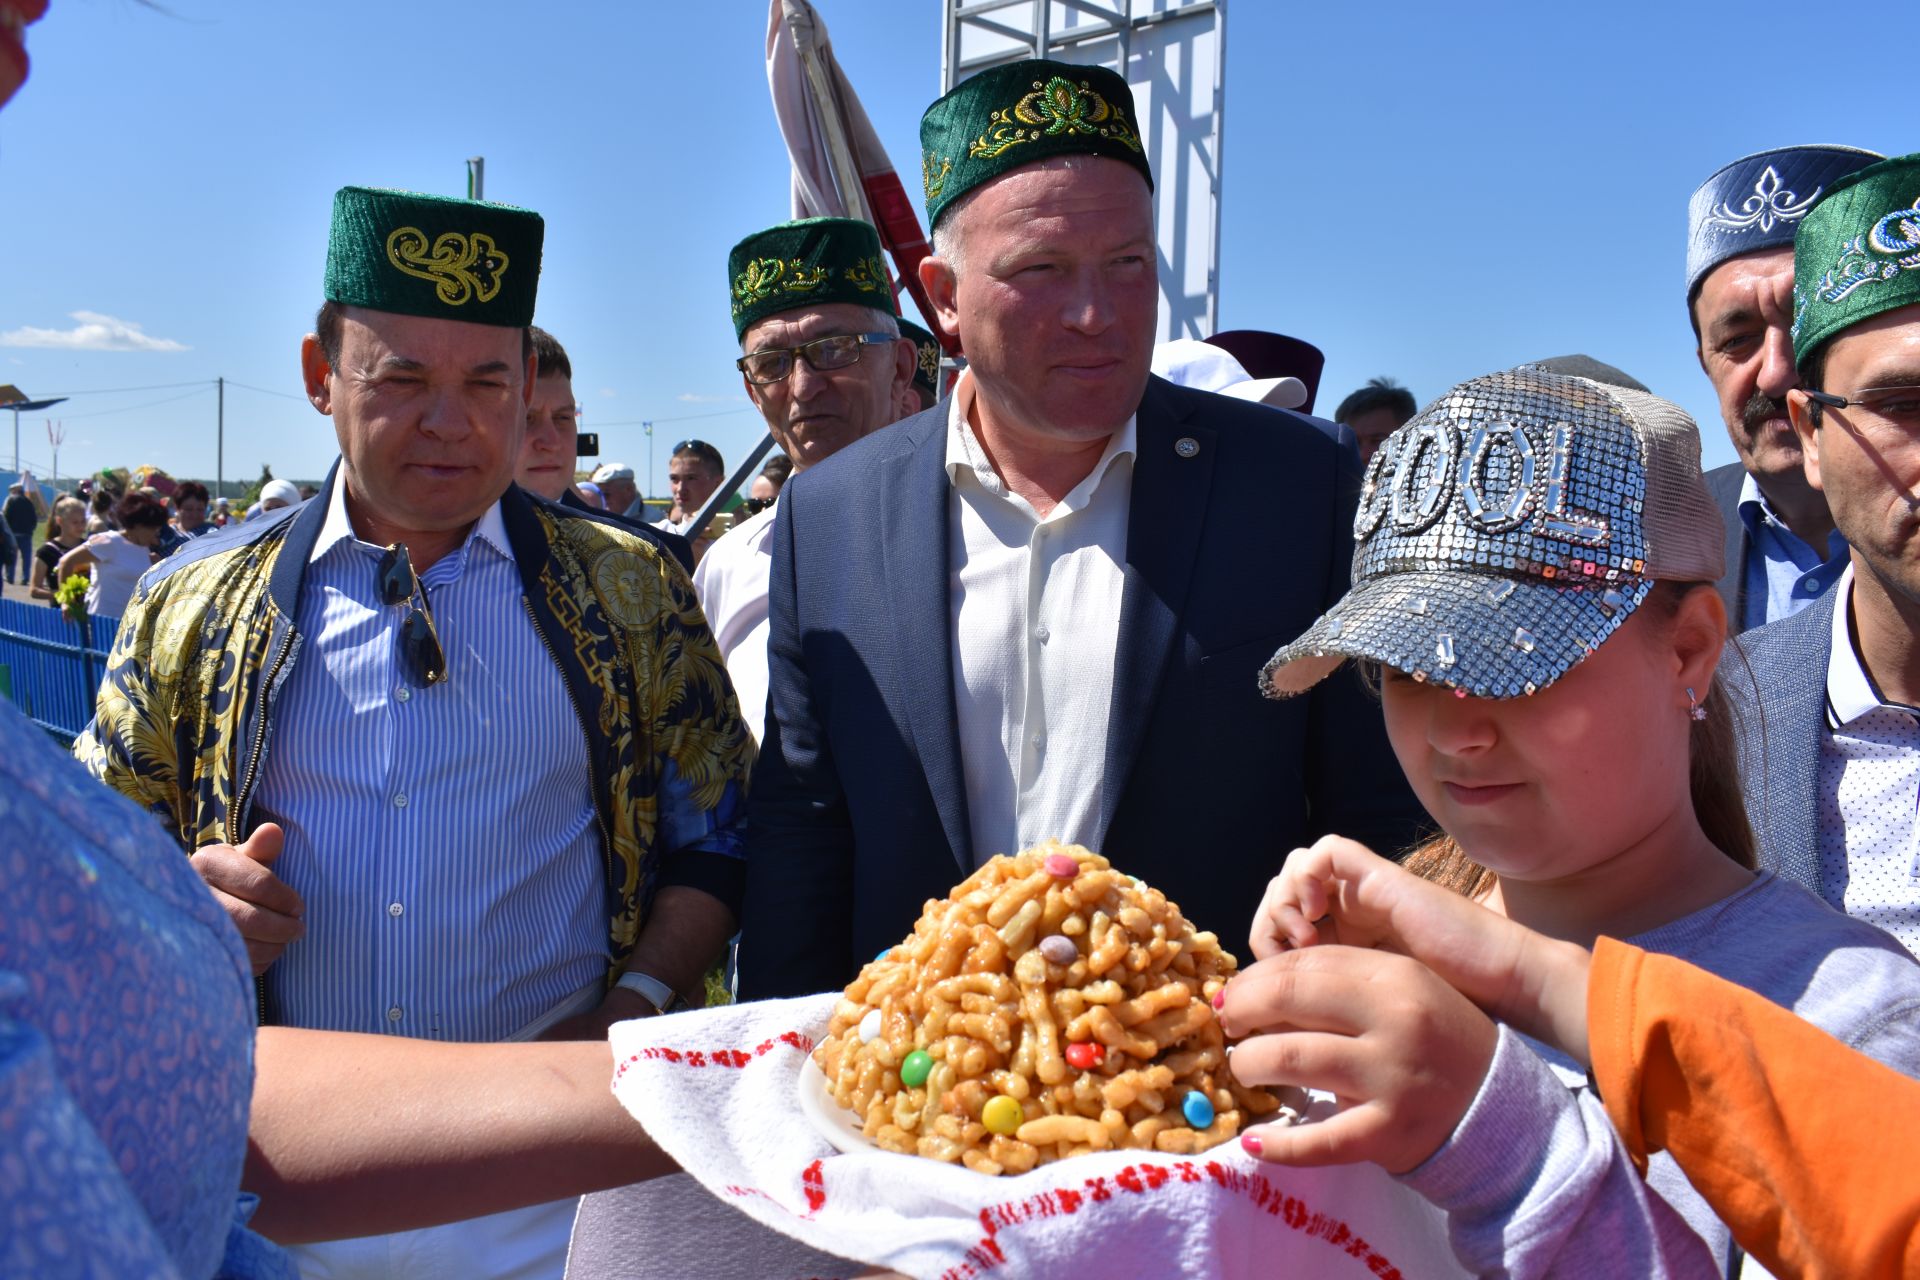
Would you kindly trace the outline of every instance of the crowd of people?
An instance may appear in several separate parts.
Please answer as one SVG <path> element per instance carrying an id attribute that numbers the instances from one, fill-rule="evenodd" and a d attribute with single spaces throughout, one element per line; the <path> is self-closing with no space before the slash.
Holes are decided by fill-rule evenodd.
<path id="1" fill-rule="evenodd" d="M 272 478 L 261 484 L 257 499 L 236 513 L 226 498 L 213 499 L 204 483 L 154 474 L 142 485 L 115 483 L 116 472 L 87 478 L 74 490 L 58 492 L 49 503 L 29 472 L 13 483 L 0 515 L 8 555 L 6 581 L 26 584 L 30 598 L 92 616 L 117 617 L 123 612 L 142 573 L 199 538 L 230 525 L 300 503 L 313 496 L 315 488 Z M 84 583 L 84 594 L 72 601 L 62 597 L 60 587 L 76 578 Z"/>
<path id="2" fill-rule="evenodd" d="M 1588 357 L 1515 360 L 1430 402 L 1380 380 L 1316 419 L 1309 376 L 1272 371 L 1234 342 L 1158 356 L 1152 181 L 1126 82 L 1101 68 L 1029 61 L 984 70 L 930 106 L 920 124 L 932 249 L 917 277 L 965 367 L 943 388 L 939 339 L 899 318 L 875 229 L 840 217 L 783 222 L 744 236 L 724 264 L 740 375 L 786 462 L 754 480 L 755 510 L 716 539 L 697 524 L 727 472 L 705 441 L 671 450 L 672 511 L 649 523 L 630 466 L 610 461 L 580 481 L 569 357 L 534 321 L 544 222 L 527 209 L 354 186 L 336 193 L 319 311 L 299 350 L 307 400 L 333 421 L 341 457 L 317 493 L 205 538 L 135 492 L 90 537 L 79 502 L 59 502 L 53 578 L 90 568 L 90 601 L 124 616 L 76 766 L 0 711 L 0 794 L 33 798 L 0 920 L 0 1075 L 7 1080 L 0 1261 L 19 1274 L 559 1276 L 578 1194 L 672 1168 L 607 1094 L 609 1027 L 698 1005 L 730 950 L 741 1000 L 834 991 L 983 860 L 1054 838 L 1096 849 L 1256 958 L 1218 1001 L 1239 1080 L 1337 1097 L 1330 1118 L 1252 1128 L 1241 1145 L 1261 1161 L 1378 1163 L 1439 1208 L 1468 1270 L 1509 1275 L 1728 1276 L 1751 1257 L 1777 1274 L 1913 1274 L 1920 1252 L 1894 1117 L 1920 1115 L 1920 569 L 1913 564 L 1920 409 L 1920 157 L 1798 146 L 1733 161 L 1693 194 L 1684 300 L 1740 463 L 1704 474 L 1696 424 L 1625 374 Z M 169 530 L 194 544 L 154 563 Z"/>

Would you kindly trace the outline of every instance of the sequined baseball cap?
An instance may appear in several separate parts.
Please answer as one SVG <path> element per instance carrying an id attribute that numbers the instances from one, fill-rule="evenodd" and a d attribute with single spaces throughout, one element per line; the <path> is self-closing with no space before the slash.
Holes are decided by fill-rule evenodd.
<path id="1" fill-rule="evenodd" d="M 1276 699 L 1305 692 L 1350 658 L 1374 661 L 1466 695 L 1501 698 L 1530 695 L 1552 684 L 1594 651 L 1644 601 L 1656 581 L 1717 582 L 1724 570 L 1724 532 L 1718 510 L 1701 477 L 1699 431 L 1684 410 L 1651 394 L 1526 365 L 1461 383 L 1434 401 L 1388 439 L 1368 465 L 1356 514 L 1352 587 L 1341 600 L 1262 669 L 1261 688 Z"/>

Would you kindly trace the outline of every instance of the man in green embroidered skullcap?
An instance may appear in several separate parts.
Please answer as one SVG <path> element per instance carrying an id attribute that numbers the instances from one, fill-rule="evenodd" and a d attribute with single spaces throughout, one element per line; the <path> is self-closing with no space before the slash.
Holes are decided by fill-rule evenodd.
<path id="1" fill-rule="evenodd" d="M 899 324 L 902 335 L 914 344 L 915 360 L 912 379 L 907 395 L 903 399 L 901 417 L 930 408 L 939 398 L 939 377 L 942 354 L 938 341 L 929 331 L 902 317 Z"/>
<path id="2" fill-rule="evenodd" d="M 646 535 L 594 513 L 539 500 L 513 483 L 538 364 L 529 342 L 545 231 L 539 214 L 501 205 L 349 186 L 336 195 L 320 313 L 300 352 L 308 400 L 332 421 L 341 457 L 318 496 L 165 560 L 135 594 L 92 724 L 75 750 L 100 778 L 162 814 L 249 946 L 266 1021 L 301 1027 L 464 1041 L 604 1037 L 608 1024 L 700 998 L 703 974 L 732 932 L 742 874 L 739 823 L 752 752 L 716 647 L 677 562 Z M 418 1269 L 468 1276 L 561 1275 L 574 1206 L 569 1200 L 390 1239 L 302 1247 L 302 1265 L 330 1275 L 382 1274 L 390 1253 Z"/>
<path id="3" fill-rule="evenodd" d="M 1316 691 L 1316 707 L 1266 704 L 1256 692 L 1264 639 L 1291 639 L 1345 592 L 1359 458 L 1299 414 L 1180 387 L 1150 375 L 1159 299 L 1150 166 L 1130 90 L 1105 68 L 1027 60 L 981 71 L 928 108 L 922 120 L 923 173 L 934 252 L 918 269 L 939 328 L 958 337 L 969 363 L 945 399 L 789 481 L 772 534 L 768 721 L 754 788 L 748 887 L 739 963 L 741 993 L 763 997 L 837 988 L 968 869 L 1051 838 L 1096 848 L 1225 936 L 1243 935 L 1279 853 L 1331 830 L 1399 849 L 1423 820 L 1386 740 L 1379 708 L 1352 679 Z"/>
<path id="4" fill-rule="evenodd" d="M 1750 737 L 1741 753 L 1746 797 L 1765 863 L 1920 953 L 1920 879 L 1912 875 L 1916 817 L 1911 797 L 1920 786 L 1920 726 L 1910 708 L 1920 704 L 1920 153 L 1875 163 L 1835 182 L 1801 221 L 1795 241 L 1793 349 L 1801 384 L 1786 395 L 1807 481 L 1825 500 L 1850 549 L 1848 565 L 1833 588 L 1805 610 L 1741 638 L 1755 679 L 1733 684 L 1759 690 L 1760 712 L 1737 720 Z"/>
<path id="5" fill-rule="evenodd" d="M 733 321 L 742 353 L 737 361 L 746 391 L 797 474 L 908 413 L 916 353 L 902 337 L 877 231 L 863 220 L 814 218 L 784 223 L 743 238 L 729 253 L 728 279 Z M 778 504 L 750 516 L 707 550 L 696 567 L 695 584 L 740 696 L 744 719 L 757 739 L 766 702 L 770 538 Z"/>
<path id="6" fill-rule="evenodd" d="M 896 387 L 911 380 L 915 353 L 902 339 L 878 234 L 869 223 L 846 218 L 811 218 L 778 225 L 742 239 L 729 253 L 728 272 L 732 317 L 742 353 L 737 363 L 747 392 L 798 472 L 893 420 Z"/>

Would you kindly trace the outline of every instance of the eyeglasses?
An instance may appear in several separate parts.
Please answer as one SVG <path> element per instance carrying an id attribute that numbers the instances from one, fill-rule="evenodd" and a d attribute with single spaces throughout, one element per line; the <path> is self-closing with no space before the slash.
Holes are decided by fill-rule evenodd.
<path id="1" fill-rule="evenodd" d="M 1847 426 L 1881 450 L 1901 450 L 1920 443 L 1920 386 L 1910 385 L 1862 389 L 1849 398 L 1822 391 L 1807 390 L 1803 393 L 1816 404 L 1835 410 L 1853 409 L 1860 411 Z"/>
<path id="2" fill-rule="evenodd" d="M 775 504 L 776 499 L 749 497 L 742 499 L 740 509 L 743 514 L 747 516 L 755 515 Z"/>
<path id="3" fill-rule="evenodd" d="M 881 332 L 826 336 L 791 349 L 767 349 L 753 352 L 739 358 L 735 363 L 750 382 L 761 385 L 777 383 L 788 377 L 792 370 L 795 355 L 805 360 L 809 367 L 818 373 L 850 366 L 858 363 L 863 345 L 889 345 L 898 340 L 895 336 Z"/>
<path id="4" fill-rule="evenodd" d="M 388 547 L 380 562 L 378 573 L 382 600 L 388 606 L 410 605 L 401 630 L 402 650 L 415 675 L 423 685 L 430 686 L 445 680 L 447 675 L 444 651 L 429 609 L 425 587 L 414 572 L 405 544 L 396 543 Z"/>

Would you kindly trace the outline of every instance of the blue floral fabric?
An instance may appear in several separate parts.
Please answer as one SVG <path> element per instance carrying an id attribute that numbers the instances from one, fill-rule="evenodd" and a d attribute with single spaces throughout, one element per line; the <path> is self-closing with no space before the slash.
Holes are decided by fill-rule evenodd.
<path id="1" fill-rule="evenodd" d="M 238 1193 L 252 1085 L 252 982 L 241 940 L 165 831 L 135 805 L 95 781 L 4 701 L 0 701 L 0 938 L 0 1275 L 56 1280 L 98 1276 L 225 1277 L 294 1280 L 287 1256 L 243 1226 L 255 1201 Z"/>

